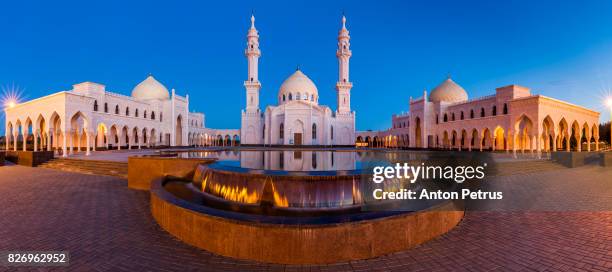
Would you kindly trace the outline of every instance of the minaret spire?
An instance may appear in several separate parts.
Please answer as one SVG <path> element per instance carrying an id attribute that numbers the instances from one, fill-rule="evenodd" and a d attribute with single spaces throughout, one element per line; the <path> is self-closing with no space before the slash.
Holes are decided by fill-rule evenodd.
<path id="1" fill-rule="evenodd" d="M 258 79 L 258 61 L 261 54 L 259 47 L 259 35 L 257 30 L 255 27 L 255 18 L 253 12 L 250 18 L 251 22 L 251 26 L 247 34 L 247 47 L 245 50 L 245 56 L 247 57 L 248 65 L 248 77 L 244 84 L 247 94 L 246 108 L 247 112 L 255 112 L 259 111 L 259 92 L 261 85 Z"/>
<path id="2" fill-rule="evenodd" d="M 352 55 L 350 48 L 350 39 L 349 32 L 346 27 L 346 18 L 343 13 L 342 18 L 342 27 L 338 35 L 338 48 L 336 54 L 338 61 L 339 68 L 338 73 L 338 80 L 336 85 L 337 95 L 337 111 L 340 113 L 350 113 L 350 93 L 352 86 L 352 84 L 349 79 L 349 60 Z"/>

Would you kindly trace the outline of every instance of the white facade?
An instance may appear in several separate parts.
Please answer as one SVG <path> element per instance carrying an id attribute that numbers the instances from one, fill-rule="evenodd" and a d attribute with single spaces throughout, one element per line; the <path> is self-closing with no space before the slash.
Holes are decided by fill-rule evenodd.
<path id="1" fill-rule="evenodd" d="M 391 129 L 379 132 L 358 132 L 356 140 L 358 146 L 428 148 L 439 148 L 463 150 L 491 150 L 543 152 L 558 151 L 590 151 L 599 149 L 599 112 L 545 96 L 532 94 L 529 88 L 513 85 L 497 88 L 494 94 L 469 100 L 466 91 L 448 77 L 427 96 L 427 92 L 423 91 L 423 97 L 416 99 L 410 99 L 408 113 L 393 115 Z"/>
<path id="2" fill-rule="evenodd" d="M 28 142 L 32 143 L 31 150 L 61 150 L 64 157 L 75 151 L 84 151 L 88 154 L 97 149 L 125 148 L 129 149 L 162 145 L 167 146 L 179 146 L 213 144 L 213 140 L 220 136 L 217 130 L 205 129 L 205 116 L 201 113 L 189 113 L 189 96 L 182 97 L 176 94 L 174 89 L 170 92 L 151 75 L 133 89 L 131 97 L 107 91 L 104 85 L 91 82 L 85 82 L 73 85 L 72 90 L 64 91 L 22 103 L 6 109 L 6 150 L 26 150 Z M 232 136 L 240 134 L 236 131 L 228 131 Z M 17 142 L 21 142 L 22 146 L 17 147 Z"/>
<path id="3" fill-rule="evenodd" d="M 353 84 L 349 81 L 349 60 L 351 56 L 349 32 L 346 28 L 346 19 L 342 17 L 342 27 L 338 36 L 338 46 L 337 55 L 339 66 L 339 74 L 336 86 L 337 94 L 337 110 L 333 111 L 327 106 L 319 105 L 319 97 L 316 85 L 299 69 L 284 81 L 279 90 L 277 98 L 279 104 L 267 106 L 263 113 L 259 107 L 259 92 L 261 88 L 261 84 L 258 79 L 258 61 L 261 54 L 259 47 L 259 36 L 254 24 L 254 17 L 251 16 L 251 25 L 247 37 L 247 48 L 245 52 L 248 62 L 248 79 L 244 83 L 246 91 L 246 108 L 242 111 L 241 130 L 241 136 L 242 144 L 251 145 L 354 145 L 355 133 L 355 112 L 350 110 L 350 92 Z"/>

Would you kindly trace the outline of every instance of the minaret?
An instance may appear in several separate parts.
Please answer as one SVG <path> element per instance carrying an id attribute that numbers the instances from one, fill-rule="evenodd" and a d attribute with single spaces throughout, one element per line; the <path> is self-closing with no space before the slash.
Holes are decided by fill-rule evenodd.
<path id="1" fill-rule="evenodd" d="M 346 19 L 344 15 L 342 17 L 342 28 L 339 32 L 338 39 L 338 47 L 336 55 L 338 59 L 339 71 L 338 75 L 339 77 L 336 85 L 337 95 L 337 113 L 350 113 L 350 91 L 352 87 L 352 84 L 349 79 L 349 60 L 352 54 L 350 47 L 350 39 L 349 32 L 346 27 Z"/>
<path id="2" fill-rule="evenodd" d="M 259 48 L 259 37 L 258 32 L 255 27 L 255 18 L 253 14 L 251 17 L 251 26 L 248 32 L 247 39 L 247 47 L 245 50 L 245 55 L 248 61 L 248 79 L 244 83 L 246 91 L 246 112 L 259 112 L 259 92 L 261 85 L 258 79 L 258 60 L 261 55 L 261 52 Z"/>

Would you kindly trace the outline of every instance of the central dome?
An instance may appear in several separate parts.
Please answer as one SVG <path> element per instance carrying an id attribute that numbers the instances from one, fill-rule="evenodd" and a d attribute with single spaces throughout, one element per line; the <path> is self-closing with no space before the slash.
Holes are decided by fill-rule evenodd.
<path id="1" fill-rule="evenodd" d="M 439 85 L 433 89 L 429 96 L 429 100 L 432 102 L 438 102 L 442 101 L 452 103 L 459 102 L 463 102 L 468 100 L 468 96 L 466 91 L 462 87 L 457 84 L 449 77 Z"/>
<path id="2" fill-rule="evenodd" d="M 170 96 L 167 88 L 153 77 L 151 74 L 147 78 L 134 87 L 132 91 L 132 97 L 141 100 L 150 100 L 154 99 L 163 100 L 168 100 Z"/>
<path id="3" fill-rule="evenodd" d="M 318 101 L 318 91 L 316 86 L 313 81 L 298 69 L 282 83 L 278 94 L 279 104 L 294 100 L 300 100 L 309 101 L 315 103 Z"/>

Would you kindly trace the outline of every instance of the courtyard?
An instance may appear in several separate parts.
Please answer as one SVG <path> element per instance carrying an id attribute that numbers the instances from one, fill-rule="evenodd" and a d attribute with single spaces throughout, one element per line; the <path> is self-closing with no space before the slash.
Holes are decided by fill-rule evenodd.
<path id="1" fill-rule="evenodd" d="M 70 252 L 70 270 L 77 271 L 190 271 L 194 270 L 215 271 L 433 271 L 455 271 L 459 270 L 480 271 L 500 270 L 507 271 L 543 270 L 568 271 L 610 271 L 612 266 L 612 189 L 610 185 L 612 169 L 593 165 L 580 167 L 501 176 L 496 179 L 511 192 L 527 181 L 539 189 L 532 195 L 543 194 L 530 203 L 528 207 L 516 207 L 517 199 L 499 203 L 500 207 L 486 211 L 468 211 L 458 226 L 445 235 L 412 249 L 372 259 L 326 265 L 306 266 L 266 264 L 223 257 L 186 245 L 161 229 L 152 218 L 149 208 L 149 192 L 127 189 L 126 180 L 112 177 L 80 174 L 48 169 L 9 165 L 0 168 L 0 204 L 3 208 L 0 212 L 0 250 L 66 250 Z"/>

